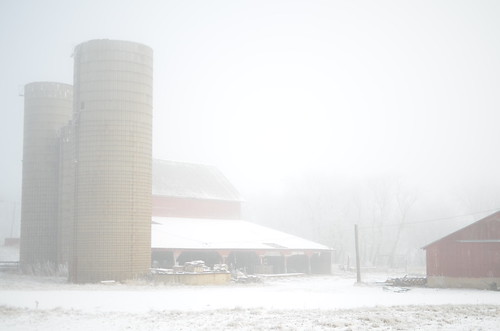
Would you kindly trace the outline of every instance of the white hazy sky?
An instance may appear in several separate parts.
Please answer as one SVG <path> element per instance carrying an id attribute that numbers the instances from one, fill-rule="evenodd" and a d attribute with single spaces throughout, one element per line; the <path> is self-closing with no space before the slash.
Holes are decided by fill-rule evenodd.
<path id="1" fill-rule="evenodd" d="M 121 39 L 145 43 L 154 49 L 154 157 L 217 165 L 237 186 L 258 189 L 307 172 L 321 172 L 336 176 L 362 177 L 383 174 L 396 174 L 430 189 L 431 185 L 446 186 L 462 180 L 500 185 L 500 2 L 496 1 L 208 1 L 53 1 L 1 0 L 0 5 L 0 149 L 1 156 L 0 199 L 15 199 L 20 195 L 21 177 L 23 101 L 18 95 L 19 88 L 32 81 L 56 81 L 72 83 L 72 50 L 79 43 L 92 39 Z"/>

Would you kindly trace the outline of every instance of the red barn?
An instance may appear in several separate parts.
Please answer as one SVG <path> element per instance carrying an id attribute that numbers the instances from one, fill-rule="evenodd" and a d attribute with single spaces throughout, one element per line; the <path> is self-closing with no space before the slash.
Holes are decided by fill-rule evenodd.
<path id="1" fill-rule="evenodd" d="M 246 221 L 242 220 L 241 210 L 242 200 L 238 192 L 217 168 L 205 165 L 159 160 L 153 160 L 153 169 L 152 264 L 164 268 L 171 268 L 176 264 L 196 260 L 203 260 L 210 266 L 222 263 L 231 265 L 239 269 L 243 268 L 250 273 L 283 273 L 292 272 L 315 273 L 329 273 L 331 269 L 331 249 L 323 245 Z"/>
<path id="2" fill-rule="evenodd" d="M 428 286 L 435 287 L 467 287 L 489 289 L 496 289 L 500 284 L 500 211 L 499 211 L 449 235 L 424 247 L 426 251 L 427 275 Z"/>
<path id="3" fill-rule="evenodd" d="M 221 172 L 216 168 L 212 166 L 162 160 L 153 160 L 152 215 L 162 217 L 203 218 L 226 219 L 240 219 L 242 199 L 237 191 Z"/>

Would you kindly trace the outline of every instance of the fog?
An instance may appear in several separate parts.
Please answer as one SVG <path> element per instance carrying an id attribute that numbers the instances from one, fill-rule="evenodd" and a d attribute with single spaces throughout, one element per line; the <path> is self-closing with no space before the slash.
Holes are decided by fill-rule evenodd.
<path id="1" fill-rule="evenodd" d="M 349 256 L 354 222 L 361 225 L 366 253 L 380 250 L 380 256 L 396 250 L 408 254 L 433 240 L 500 208 L 500 129 L 500 4 L 496 1 L 110 1 L 19 1 L 0 2 L 0 132 L 1 136 L 0 237 L 18 234 L 22 163 L 23 98 L 17 95 L 24 84 L 35 81 L 58 81 L 72 84 L 73 48 L 86 40 L 107 38 L 145 43 L 154 49 L 154 113 L 153 156 L 159 158 L 216 165 L 246 198 L 244 218 L 310 238 L 336 248 L 341 262 Z M 388 244 L 383 248 L 369 237 Z M 408 224 L 398 232 L 401 223 Z"/>

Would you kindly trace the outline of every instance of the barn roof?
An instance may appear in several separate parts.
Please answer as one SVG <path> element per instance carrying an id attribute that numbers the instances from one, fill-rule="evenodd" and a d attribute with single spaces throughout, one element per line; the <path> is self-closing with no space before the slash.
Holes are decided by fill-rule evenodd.
<path id="1" fill-rule="evenodd" d="M 500 223 L 500 210 L 473 223 L 450 234 L 427 245 L 421 249 L 426 249 L 434 245 L 439 242 L 446 240 L 455 239 L 459 242 L 474 242 L 478 243 L 480 242 L 484 243 L 499 242 L 500 240 L 500 230 L 487 234 L 487 236 L 483 238 L 476 238 L 470 237 L 470 230 L 481 225 L 485 223 L 496 222 Z"/>
<path id="2" fill-rule="evenodd" d="M 326 251 L 331 249 L 323 245 L 289 234 L 246 221 L 240 220 L 201 219 L 153 217 L 152 230 L 152 249 L 201 249 L 212 250 L 216 249 L 231 250 L 275 250 L 279 251 L 288 250 L 303 250 Z"/>
<path id="3" fill-rule="evenodd" d="M 240 194 L 221 172 L 216 167 L 205 165 L 155 159 L 153 162 L 153 182 L 152 191 L 153 195 L 175 197 L 232 201 L 242 201 Z"/>

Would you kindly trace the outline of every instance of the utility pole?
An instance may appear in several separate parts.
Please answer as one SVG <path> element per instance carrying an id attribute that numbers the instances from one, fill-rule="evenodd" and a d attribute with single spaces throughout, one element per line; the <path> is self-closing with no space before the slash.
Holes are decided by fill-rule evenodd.
<path id="1" fill-rule="evenodd" d="M 358 227 L 356 223 L 355 225 L 355 242 L 356 260 L 356 267 L 357 279 L 357 283 L 361 283 L 360 261 L 359 254 L 358 232 Z"/>
<path id="2" fill-rule="evenodd" d="M 15 226 L 16 218 L 16 203 L 14 200 L 13 205 L 13 212 L 11 226 L 10 233 L 10 237 L 13 238 L 14 224 Z"/>

